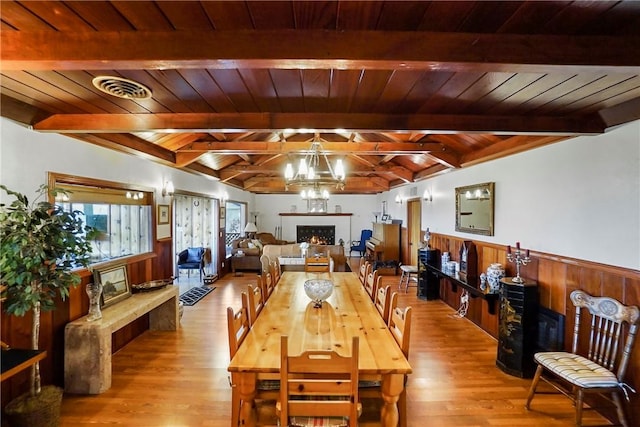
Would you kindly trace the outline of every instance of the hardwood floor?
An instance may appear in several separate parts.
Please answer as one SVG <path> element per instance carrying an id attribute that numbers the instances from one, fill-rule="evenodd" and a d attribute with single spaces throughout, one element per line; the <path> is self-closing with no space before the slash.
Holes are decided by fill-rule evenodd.
<path id="1" fill-rule="evenodd" d="M 241 276 L 228 275 L 214 283 L 215 290 L 194 306 L 185 308 L 180 330 L 176 332 L 147 331 L 114 355 L 112 387 L 104 394 L 93 396 L 64 395 L 60 426 L 73 427 L 105 424 L 127 426 L 230 426 L 231 392 L 226 368 L 229 362 L 226 328 L 226 306 L 240 307 L 240 294 L 248 283 L 255 283 L 255 274 L 245 273 Z M 574 408 L 567 398 L 556 394 L 536 395 L 532 403 L 532 411 L 525 411 L 524 404 L 530 381 L 505 374 L 495 366 L 496 340 L 466 319 L 455 317 L 455 310 L 440 301 L 423 301 L 416 298 L 415 288 L 400 296 L 400 305 L 410 305 L 414 308 L 409 359 L 414 371 L 407 383 L 408 426 L 573 426 Z M 591 409 L 584 412 L 584 426 L 609 425 L 607 421 Z M 376 412 L 363 414 L 360 425 L 377 427 Z M 384 282 L 397 286 L 400 277 L 385 276 Z"/>

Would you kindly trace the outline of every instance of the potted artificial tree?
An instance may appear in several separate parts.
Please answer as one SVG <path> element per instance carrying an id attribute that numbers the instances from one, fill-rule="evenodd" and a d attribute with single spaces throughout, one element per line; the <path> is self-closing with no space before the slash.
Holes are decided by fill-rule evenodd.
<path id="1" fill-rule="evenodd" d="M 46 185 L 41 185 L 31 205 L 25 195 L 10 190 L 0 184 L 1 189 L 15 198 L 10 204 L 0 203 L 0 235 L 1 239 L 0 256 L 0 282 L 4 287 L 3 296 L 3 308 L 9 315 L 22 316 L 32 312 L 31 348 L 37 351 L 39 344 L 40 310 L 55 310 L 55 300 L 58 295 L 64 300 L 69 294 L 70 287 L 80 284 L 80 277 L 71 271 L 74 267 L 88 267 L 91 251 L 90 240 L 94 233 L 93 228 L 84 225 L 81 211 L 67 212 L 48 201 L 48 195 L 64 194 L 63 190 L 51 189 Z M 5 414 L 12 425 L 53 426 L 58 424 L 63 390 L 55 386 L 41 387 L 39 364 L 35 363 L 31 368 L 30 391 L 6 404 Z"/>

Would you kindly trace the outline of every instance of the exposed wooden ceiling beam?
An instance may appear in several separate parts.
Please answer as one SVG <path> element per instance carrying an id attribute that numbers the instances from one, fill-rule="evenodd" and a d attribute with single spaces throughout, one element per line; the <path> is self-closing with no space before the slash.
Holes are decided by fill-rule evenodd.
<path id="1" fill-rule="evenodd" d="M 187 165 L 191 164 L 197 160 L 203 154 L 196 152 L 176 152 L 175 157 L 175 165 L 178 167 L 183 167 Z"/>
<path id="2" fill-rule="evenodd" d="M 340 155 L 357 153 L 362 154 L 378 155 L 392 153 L 397 155 L 422 154 L 432 151 L 441 151 L 441 145 L 435 142 L 427 143 L 398 143 L 360 142 L 356 143 L 340 142 L 326 142 L 322 144 L 324 152 L 331 155 Z M 229 154 L 276 154 L 309 152 L 310 144 L 306 142 L 255 142 L 206 143 L 195 143 L 184 148 L 179 152 L 200 152 L 211 151 Z"/>
<path id="3" fill-rule="evenodd" d="M 411 131 L 428 131 L 442 133 L 464 133 L 473 132 L 490 133 L 555 134 L 565 135 L 594 134 L 605 132 L 602 120 L 585 120 L 580 117 L 525 116 L 444 115 L 432 114 L 360 114 L 338 113 L 162 113 L 160 114 L 55 114 L 35 124 L 33 129 L 44 132 L 70 133 L 135 132 L 205 132 L 250 130 L 270 132 L 274 130 L 307 128 L 322 132 L 332 132 L 336 129 L 348 129 L 360 131 L 392 132 Z"/>
<path id="4" fill-rule="evenodd" d="M 419 69 L 465 71 L 501 71 L 546 73 L 560 70 L 571 71 L 637 72 L 640 65 L 640 37 L 631 35 L 623 37 L 521 34 L 441 33 L 414 31 L 345 31 L 282 29 L 277 30 L 199 31 L 123 31 L 115 32 L 63 31 L 2 31 L 0 35 L 1 67 L 5 70 L 82 70 L 212 68 L 225 69 L 240 68 L 319 69 Z"/>

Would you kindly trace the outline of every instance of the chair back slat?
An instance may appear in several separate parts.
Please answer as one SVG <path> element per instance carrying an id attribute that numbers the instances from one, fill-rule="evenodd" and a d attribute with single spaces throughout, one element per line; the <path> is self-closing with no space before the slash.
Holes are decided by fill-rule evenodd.
<path id="1" fill-rule="evenodd" d="M 411 322 L 412 308 L 409 306 L 403 308 L 397 307 L 397 293 L 393 294 L 391 299 L 392 303 L 390 308 L 389 329 L 394 338 L 407 359 L 409 355 L 410 341 Z"/>
<path id="2" fill-rule="evenodd" d="M 323 350 L 314 350 L 306 351 L 297 356 L 289 356 L 288 345 L 288 336 L 281 336 L 281 364 L 280 413 L 280 425 L 289 425 L 289 419 L 296 416 L 315 417 L 349 417 L 349 426 L 356 426 L 358 415 L 358 373 L 359 341 L 358 337 L 352 337 L 351 356 L 343 356 L 333 351 Z"/>
<path id="3" fill-rule="evenodd" d="M 258 277 L 259 282 L 262 289 L 263 297 L 264 302 L 266 303 L 271 295 L 273 291 L 274 287 L 272 278 L 271 274 L 267 272 L 260 275 Z"/>
<path id="4" fill-rule="evenodd" d="M 382 276 L 379 276 L 377 283 L 377 288 L 375 301 L 375 305 L 378 311 L 384 320 L 385 324 L 388 324 L 389 320 L 391 293 L 389 285 L 385 286 L 382 285 Z"/>
<path id="5" fill-rule="evenodd" d="M 576 309 L 572 351 L 577 354 L 581 323 L 581 313 L 584 308 L 590 313 L 591 317 L 588 347 L 586 351 L 586 357 L 614 372 L 620 381 L 624 377 L 629 362 L 631 349 L 635 340 L 640 319 L 640 310 L 634 306 L 625 306 L 613 298 L 605 297 L 594 297 L 580 290 L 576 290 L 571 293 L 571 299 Z M 624 330 L 625 322 L 629 325 L 625 337 Z"/>
<path id="6" fill-rule="evenodd" d="M 270 272 L 270 260 L 268 256 L 264 254 L 260 256 L 261 270 L 261 274 L 265 274 Z"/>
<path id="7" fill-rule="evenodd" d="M 365 288 L 367 292 L 372 300 L 375 300 L 376 296 L 376 287 L 378 275 L 378 271 L 377 270 L 373 271 L 372 272 L 370 268 L 369 270 L 365 284 Z"/>
<path id="8" fill-rule="evenodd" d="M 364 286 L 366 280 L 368 264 L 369 264 L 365 259 L 364 257 L 361 257 L 358 272 L 358 276 L 360 281 Z"/>
<path id="9" fill-rule="evenodd" d="M 264 305 L 264 301 L 262 292 L 262 288 L 259 286 L 253 286 L 249 284 L 247 287 L 247 292 L 242 292 L 242 306 L 246 308 L 248 312 L 249 318 L 249 322 L 250 326 L 254 324 Z"/>
<path id="10" fill-rule="evenodd" d="M 274 285 L 275 286 L 279 282 L 281 275 L 280 265 L 278 260 L 276 257 L 276 259 L 270 262 L 270 271 Z"/>
<path id="11" fill-rule="evenodd" d="M 235 313 L 232 307 L 227 307 L 228 338 L 230 354 L 230 358 L 233 358 L 235 354 L 249 332 L 250 328 L 248 314 L 247 310 L 243 307 Z"/>

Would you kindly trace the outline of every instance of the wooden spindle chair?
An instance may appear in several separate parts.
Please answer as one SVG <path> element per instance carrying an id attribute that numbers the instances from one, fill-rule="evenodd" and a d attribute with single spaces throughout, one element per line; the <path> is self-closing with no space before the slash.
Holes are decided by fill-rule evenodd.
<path id="1" fill-rule="evenodd" d="M 605 297 L 594 297 L 580 290 L 575 290 L 571 293 L 570 298 L 575 308 L 575 321 L 571 352 L 539 352 L 534 355 L 534 359 L 538 366 L 531 385 L 525 407 L 529 409 L 540 378 L 574 401 L 576 410 L 575 421 L 576 426 L 581 426 L 584 397 L 585 393 L 611 393 L 622 426 L 630 426 L 626 418 L 622 395 L 628 400 L 628 391 L 632 389 L 623 382 L 631 355 L 640 320 L 640 310 L 635 306 L 625 306 L 613 298 Z M 581 315 L 584 308 L 590 316 L 590 330 L 588 334 L 581 333 Z M 580 342 L 588 337 L 588 343 Z"/>

